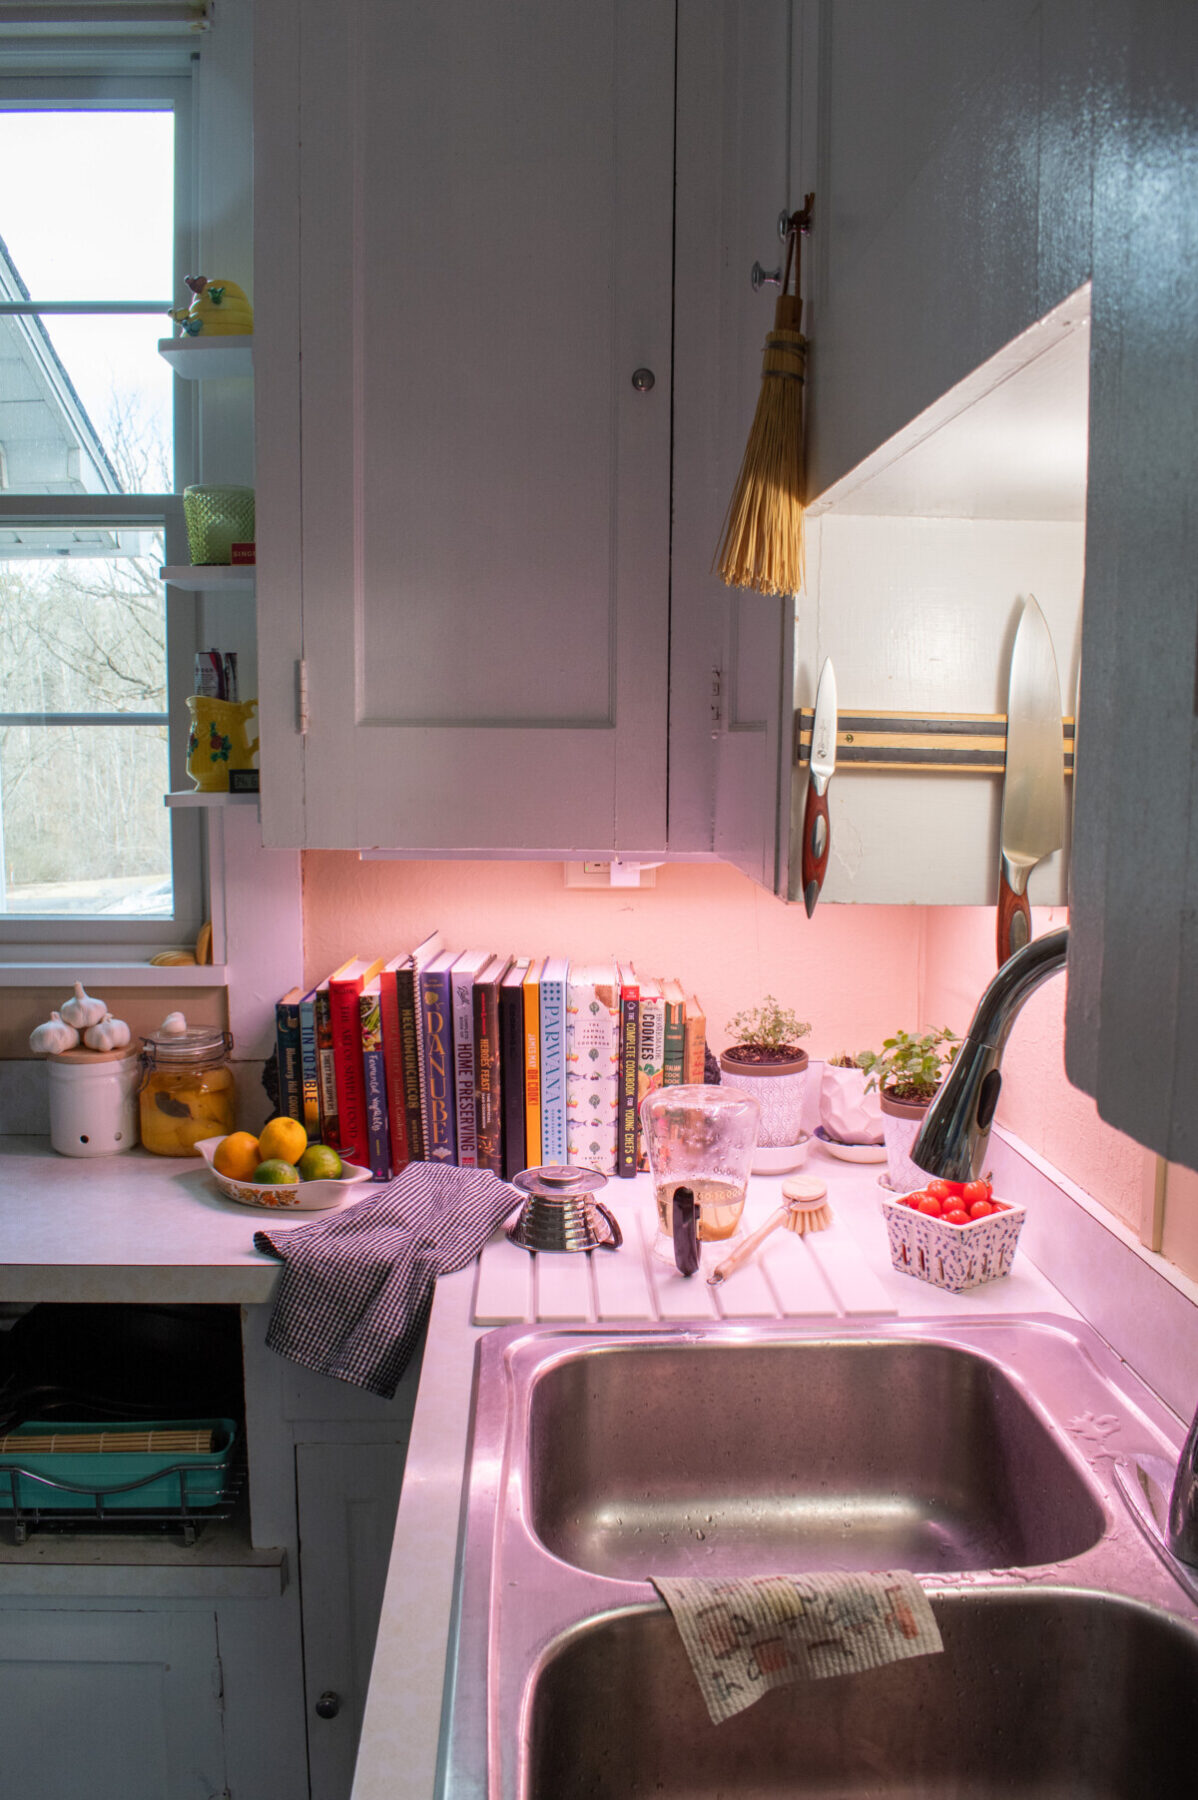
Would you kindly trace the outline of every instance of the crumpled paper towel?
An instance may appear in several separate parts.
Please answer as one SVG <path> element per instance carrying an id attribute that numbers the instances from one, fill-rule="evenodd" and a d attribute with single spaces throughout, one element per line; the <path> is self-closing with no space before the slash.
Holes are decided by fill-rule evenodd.
<path id="1" fill-rule="evenodd" d="M 774 1575 L 736 1579 L 649 1577 L 672 1613 L 713 1721 L 719 1724 L 755 1702 L 766 1690 L 802 1680 L 862 1671 L 897 1660 L 943 1651 L 943 1644 L 930 1604 L 918 1580 L 907 1571 L 799 1575 Z"/>

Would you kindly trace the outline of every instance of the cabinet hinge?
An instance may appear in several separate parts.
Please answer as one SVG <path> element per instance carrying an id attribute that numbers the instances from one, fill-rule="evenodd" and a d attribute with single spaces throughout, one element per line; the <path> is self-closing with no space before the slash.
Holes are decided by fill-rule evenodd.
<path id="1" fill-rule="evenodd" d="M 297 730 L 300 735 L 306 734 L 308 727 L 308 685 L 306 659 L 300 658 L 296 663 L 296 708 Z"/>
<path id="2" fill-rule="evenodd" d="M 712 739 L 718 739 L 722 728 L 722 670 L 717 666 L 713 666 L 711 673 L 710 696 L 710 722 Z"/>

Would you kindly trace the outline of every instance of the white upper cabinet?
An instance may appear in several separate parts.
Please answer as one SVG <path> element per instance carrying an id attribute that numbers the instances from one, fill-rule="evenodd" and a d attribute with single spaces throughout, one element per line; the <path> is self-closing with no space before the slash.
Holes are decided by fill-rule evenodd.
<path id="1" fill-rule="evenodd" d="M 599 0 L 584 7 L 423 0 L 383 6 L 364 0 L 260 0 L 256 10 L 256 334 L 263 823 L 267 843 L 438 851 L 659 852 L 666 847 L 675 18 L 671 0 Z"/>

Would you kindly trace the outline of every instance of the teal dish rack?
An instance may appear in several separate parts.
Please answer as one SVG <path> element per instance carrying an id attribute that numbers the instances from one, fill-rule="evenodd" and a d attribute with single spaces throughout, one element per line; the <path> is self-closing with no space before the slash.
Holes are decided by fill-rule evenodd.
<path id="1" fill-rule="evenodd" d="M 179 1421 L 124 1421 L 112 1424 L 25 1421 L 8 1434 L 8 1448 L 0 1452 L 0 1516 L 12 1519 L 18 1544 L 38 1525 L 70 1527 L 156 1523 L 181 1525 L 185 1542 L 193 1542 L 197 1527 L 208 1520 L 231 1515 L 245 1472 L 238 1425 L 233 1419 L 219 1418 Z M 133 1433 L 211 1430 L 214 1449 L 203 1453 L 124 1451 L 116 1447 L 99 1452 L 22 1453 L 16 1440 L 54 1434 L 59 1440 L 102 1432 L 115 1438 Z"/>

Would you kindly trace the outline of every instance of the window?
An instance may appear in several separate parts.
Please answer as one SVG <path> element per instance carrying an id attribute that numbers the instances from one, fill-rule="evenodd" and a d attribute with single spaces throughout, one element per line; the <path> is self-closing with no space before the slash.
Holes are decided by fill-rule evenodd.
<path id="1" fill-rule="evenodd" d="M 189 238 L 187 192 L 188 80 L 147 71 L 143 77 L 25 75 L 0 89 L 0 956 L 30 956 L 20 945 L 123 946 L 118 955 L 192 939 L 202 916 L 198 817 L 163 806 L 166 791 L 184 786 L 185 733 L 167 731 L 190 690 L 196 644 L 194 604 L 159 579 L 162 564 L 187 561 L 176 490 L 191 473 L 175 446 L 190 444 L 190 399 L 156 351 L 184 285 Z"/>

